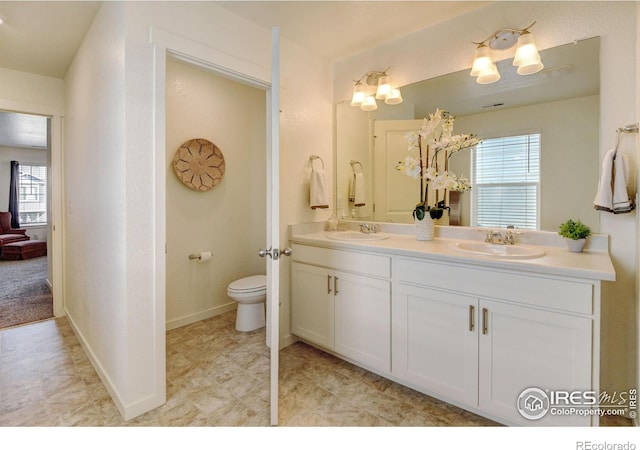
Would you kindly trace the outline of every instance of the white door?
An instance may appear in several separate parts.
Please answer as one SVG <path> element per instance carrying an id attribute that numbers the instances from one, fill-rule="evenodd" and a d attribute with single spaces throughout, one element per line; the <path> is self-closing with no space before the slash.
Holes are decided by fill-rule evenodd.
<path id="1" fill-rule="evenodd" d="M 404 160 L 409 154 L 406 133 L 419 129 L 422 124 L 422 120 L 391 120 L 387 121 L 374 121 L 374 150 L 373 155 L 374 177 L 375 183 L 373 187 L 374 205 L 375 209 L 374 216 L 375 221 L 384 222 L 395 222 L 404 223 L 413 222 L 412 212 L 420 198 L 419 180 L 407 176 L 395 170 L 398 162 Z"/>
<path id="2" fill-rule="evenodd" d="M 270 348 L 270 403 L 271 425 L 278 425 L 279 333 L 279 300 L 280 296 L 279 283 L 279 256 L 291 254 L 289 249 L 280 251 L 279 193 L 279 142 L 280 80 L 279 29 L 275 27 L 272 30 L 272 52 L 271 89 L 268 93 L 267 100 L 267 116 L 269 117 L 268 136 L 267 165 L 267 248 L 259 251 L 260 256 L 268 256 L 267 267 L 267 344 Z"/>

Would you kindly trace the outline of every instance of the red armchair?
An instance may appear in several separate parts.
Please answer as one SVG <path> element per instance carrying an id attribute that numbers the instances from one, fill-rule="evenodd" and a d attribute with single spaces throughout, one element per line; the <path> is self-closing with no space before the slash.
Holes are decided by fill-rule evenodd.
<path id="1" fill-rule="evenodd" d="M 0 248 L 5 245 L 9 243 L 23 241 L 31 239 L 26 234 L 26 229 L 15 229 L 11 228 L 11 212 L 0 212 Z"/>

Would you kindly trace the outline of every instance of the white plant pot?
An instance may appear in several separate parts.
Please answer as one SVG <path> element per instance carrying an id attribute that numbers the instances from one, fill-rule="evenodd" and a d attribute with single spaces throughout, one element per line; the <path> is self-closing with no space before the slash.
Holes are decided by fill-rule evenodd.
<path id="1" fill-rule="evenodd" d="M 586 239 L 581 239 L 575 240 L 567 238 L 565 238 L 568 248 L 570 252 L 579 253 L 583 251 L 584 246 L 586 242 Z"/>
<path id="2" fill-rule="evenodd" d="M 416 240 L 421 241 L 430 241 L 434 239 L 434 221 L 427 212 L 422 220 L 415 219 L 416 231 Z"/>

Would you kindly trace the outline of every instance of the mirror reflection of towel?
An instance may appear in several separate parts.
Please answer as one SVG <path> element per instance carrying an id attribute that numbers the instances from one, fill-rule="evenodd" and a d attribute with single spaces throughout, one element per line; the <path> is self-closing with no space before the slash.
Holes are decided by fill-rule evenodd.
<path id="1" fill-rule="evenodd" d="M 326 179 L 324 170 L 312 168 L 310 183 L 310 203 L 311 209 L 325 209 L 329 208 L 326 190 Z"/>
<path id="2" fill-rule="evenodd" d="M 365 206 L 365 189 L 364 176 L 362 172 L 358 172 L 353 174 L 350 185 L 350 190 L 349 199 L 353 203 L 355 207 L 360 207 Z"/>

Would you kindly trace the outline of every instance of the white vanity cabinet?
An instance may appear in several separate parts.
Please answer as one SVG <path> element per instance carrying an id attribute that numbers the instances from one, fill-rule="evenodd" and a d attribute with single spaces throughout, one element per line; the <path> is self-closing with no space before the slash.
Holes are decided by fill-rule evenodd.
<path id="1" fill-rule="evenodd" d="M 428 393 L 469 407 L 506 423 L 528 425 L 591 425 L 590 416 L 548 414 L 540 420 L 532 421 L 521 416 L 516 407 L 518 397 L 525 388 L 537 387 L 543 390 L 597 390 L 597 353 L 591 343 L 599 331 L 594 315 L 599 295 L 599 285 L 592 282 L 554 277 L 526 276 L 507 271 L 481 269 L 453 264 L 438 264 L 421 259 L 396 258 L 397 281 L 394 285 L 392 333 L 392 374 Z"/>
<path id="2" fill-rule="evenodd" d="M 298 245 L 292 247 L 294 261 L 292 265 L 292 333 L 308 341 L 319 345 L 378 371 L 389 373 L 391 361 L 391 258 L 387 256 Z"/>

